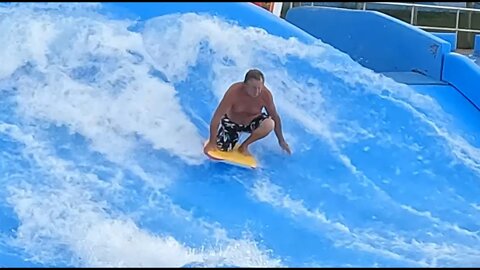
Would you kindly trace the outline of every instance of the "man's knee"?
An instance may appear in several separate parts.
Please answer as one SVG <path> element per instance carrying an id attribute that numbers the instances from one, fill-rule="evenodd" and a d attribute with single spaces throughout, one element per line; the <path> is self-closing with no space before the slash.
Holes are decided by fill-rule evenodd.
<path id="1" fill-rule="evenodd" d="M 274 120 L 270 117 L 269 117 L 262 121 L 262 122 L 260 126 L 265 132 L 270 132 L 274 129 L 275 125 L 275 124 Z"/>

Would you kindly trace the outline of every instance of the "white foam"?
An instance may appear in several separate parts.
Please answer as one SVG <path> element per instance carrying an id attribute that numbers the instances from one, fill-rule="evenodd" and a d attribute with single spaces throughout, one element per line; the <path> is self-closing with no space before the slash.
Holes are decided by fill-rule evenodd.
<path id="1" fill-rule="evenodd" d="M 303 59 L 320 71 L 326 71 L 342 79 L 352 90 L 352 95 L 375 94 L 394 104 L 399 104 L 436 131 L 438 139 L 446 141 L 455 157 L 474 170 L 479 170 L 479 151 L 455 132 L 447 133 L 449 117 L 430 97 L 416 93 L 411 89 L 363 68 L 343 54 L 320 42 L 310 47 L 295 40 L 274 37 L 259 29 L 237 27 L 214 17 L 191 14 L 165 16 L 147 21 L 144 33 L 128 32 L 129 21 L 110 21 L 94 14 L 73 16 L 51 13 L 37 13 L 28 7 L 3 13 L 0 23 L 0 42 L 6 46 L 0 54 L 4 64 L 0 66 L 0 79 L 8 78 L 27 61 L 32 64 L 31 73 L 17 75 L 11 84 L 17 88 L 17 113 L 36 124 L 43 122 L 65 126 L 88 139 L 92 148 L 123 167 L 129 168 L 158 191 L 157 178 L 149 174 L 134 160 L 135 152 L 140 143 L 137 136 L 152 146 L 182 159 L 187 164 L 197 164 L 202 161 L 201 147 L 202 139 L 180 105 L 173 86 L 147 74 L 152 66 L 162 71 L 173 84 L 186 80 L 190 68 L 198 62 L 203 44 L 207 42 L 213 51 L 210 79 L 213 92 L 218 100 L 231 83 L 242 80 L 246 69 L 257 67 L 263 70 L 282 116 L 292 119 L 329 144 L 334 155 L 364 184 L 369 183 L 385 196 L 342 151 L 342 144 L 379 136 L 379 131 L 339 117 L 333 104 L 326 102 L 324 82 L 289 72 L 286 68 L 279 68 L 279 63 L 288 65 L 287 57 Z M 223 263 L 252 266 L 280 265 L 279 261 L 269 257 L 250 240 L 225 240 L 221 248 L 204 251 L 195 250 L 168 236 L 158 236 L 139 228 L 130 220 L 119 213 L 108 215 L 104 203 L 93 201 L 86 186 L 107 189 L 94 177 L 76 172 L 72 174 L 62 160 L 39 150 L 30 135 L 9 133 L 20 141 L 24 140 L 35 159 L 56 183 L 39 189 L 30 178 L 10 188 L 10 200 L 22 222 L 18 244 L 38 256 L 38 260 L 54 260 L 56 248 L 65 246 L 81 259 L 79 264 L 102 266 L 177 266 L 198 262 L 208 265 Z M 449 245 L 447 257 L 443 257 L 444 247 L 435 243 L 410 243 L 406 240 L 353 229 L 342 223 L 331 220 L 318 209 L 310 210 L 302 201 L 291 198 L 280 187 L 267 182 L 257 183 L 252 192 L 260 200 L 287 211 L 297 217 L 305 217 L 314 221 L 340 245 L 355 247 L 415 265 L 433 266 L 438 258 L 451 262 L 471 262 L 478 253 L 469 247 Z M 95 76 L 77 79 L 69 74 L 76 69 L 97 68 Z M 409 251 L 419 252 L 426 259 L 417 263 L 408 256 Z M 121 179 L 110 188 L 122 189 Z M 117 234 L 98 234 L 105 229 Z M 163 186 L 171 180 L 163 175 Z M 126 257 L 130 254 L 142 254 L 138 258 Z M 144 57 L 137 57 L 128 52 L 135 52 Z M 54 241 L 40 241 L 43 236 Z M 390 144 L 396 143 L 391 139 L 383 139 Z M 44 214 L 45 209 L 51 209 L 48 216 Z M 466 254 L 466 259 L 454 258 Z M 226 58 L 234 64 L 225 64 Z M 393 249 L 389 244 L 392 240 L 395 244 Z M 411 151 L 419 151 L 413 145 Z"/>
<path id="2" fill-rule="evenodd" d="M 473 232 L 463 228 L 461 228 L 456 224 L 450 224 L 441 220 L 440 218 L 436 217 L 433 216 L 431 212 L 427 211 L 420 211 L 410 206 L 406 205 L 403 205 L 400 207 L 415 215 L 419 216 L 424 217 L 436 225 L 434 226 L 436 227 L 446 231 L 453 231 L 469 238 L 479 241 L 480 239 L 478 232 Z"/>
<path id="3" fill-rule="evenodd" d="M 250 191 L 253 197 L 259 201 L 267 203 L 280 210 L 285 211 L 288 216 L 295 220 L 304 227 L 308 227 L 334 242 L 334 246 L 338 246 L 356 249 L 399 261 L 404 264 L 423 267 L 432 267 L 454 265 L 474 265 L 480 253 L 474 246 L 455 242 L 442 242 L 438 243 L 428 242 L 421 242 L 415 239 L 415 235 L 403 235 L 401 231 L 390 232 L 388 224 L 384 225 L 384 231 L 378 226 L 374 229 L 352 228 L 338 221 L 331 220 L 319 209 L 310 209 L 300 200 L 292 198 L 279 186 L 264 178 L 256 180 Z M 474 236 L 457 226 L 448 224 L 442 224 L 444 230 L 457 232 L 464 235 Z M 440 220 L 431 217 L 430 213 L 421 213 L 410 207 L 404 206 L 403 208 L 411 213 L 431 219 L 435 224 Z M 421 259 L 413 260 L 414 256 Z M 475 235 L 474 239 L 478 239 Z"/>
<path id="4" fill-rule="evenodd" d="M 134 136 L 138 135 L 157 149 L 165 150 L 191 164 L 197 164 L 203 160 L 201 153 L 202 140 L 196 129 L 183 111 L 176 96 L 175 90 L 172 86 L 149 74 L 150 64 L 146 61 L 140 63 L 127 51 L 136 51 L 142 53 L 142 40 L 140 36 L 125 29 L 128 24 L 121 22 L 92 20 L 82 17 L 63 17 L 59 15 L 37 15 L 24 12 L 22 20 L 16 17 L 9 17 L 2 22 L 6 27 L 1 30 L 1 36 L 6 37 L 5 44 L 12 44 L 12 48 L 8 47 L 1 52 L 7 57 L 12 57 L 13 61 L 7 61 L 11 65 L 6 65 L 0 75 L 7 76 L 28 61 L 41 73 L 35 72 L 26 76 L 19 76 L 17 81 L 12 84 L 20 91 L 17 99 L 19 111 L 22 115 L 51 122 L 69 127 L 72 132 L 77 132 L 91 140 L 93 148 L 105 154 L 112 160 L 119 162 L 124 161 L 136 146 Z M 91 70 L 97 68 L 96 74 L 90 74 L 91 78 L 77 80 L 69 75 L 75 70 Z M 20 48 L 13 44 L 23 44 Z M 7 34 L 15 32 L 21 34 Z M 94 62 L 98 59 L 102 62 Z"/>
<path id="5" fill-rule="evenodd" d="M 32 260 L 36 262 L 57 265 L 62 262 L 68 265 L 95 267 L 169 266 L 178 267 L 191 263 L 201 263 L 208 266 L 216 266 L 225 264 L 248 267 L 263 266 L 281 266 L 280 260 L 270 258 L 268 252 L 259 248 L 255 242 L 249 239 L 229 239 L 226 231 L 216 226 L 203 224 L 206 230 L 215 229 L 214 239 L 219 244 L 203 249 L 194 249 L 167 235 L 156 235 L 140 228 L 127 216 L 110 209 L 108 202 L 96 197 L 92 194 L 105 189 L 105 194 L 120 192 L 115 182 L 102 181 L 92 174 L 76 171 L 71 163 L 53 156 L 45 143 L 39 141 L 31 134 L 25 133 L 15 125 L 1 124 L 0 131 L 25 145 L 25 149 L 22 155 L 40 167 L 36 175 L 46 175 L 45 182 L 31 182 L 28 173 L 8 184 L 8 200 L 18 217 L 20 224 L 16 231 L 16 236 L 10 243 L 24 250 L 32 256 Z M 176 214 L 180 213 L 175 205 L 166 206 L 177 209 Z M 73 253 L 71 257 L 65 255 L 65 253 Z"/>
<path id="6" fill-rule="evenodd" d="M 260 179 L 262 180 L 257 180 L 251 190 L 252 195 L 259 201 L 268 203 L 277 208 L 286 210 L 290 216 L 296 218 L 300 217 L 309 219 L 315 222 L 314 224 L 308 226 L 308 227 L 312 226 L 319 229 L 322 235 L 331 239 L 336 246 L 347 246 L 356 247 L 364 251 L 368 251 L 395 259 L 410 263 L 414 263 L 412 261 L 406 258 L 388 250 L 385 250 L 374 247 L 373 243 L 363 242 L 357 231 L 352 231 L 349 227 L 344 224 L 328 219 L 323 212 L 318 209 L 312 210 L 307 209 L 307 208 L 301 200 L 294 200 L 287 194 L 285 194 L 282 188 L 272 183 L 266 179 Z M 377 234 L 365 234 L 364 237 L 374 238 L 378 238 Z"/>
<path id="7" fill-rule="evenodd" d="M 63 258 L 54 252 L 62 246 L 66 246 L 76 260 L 68 262 L 78 266 L 95 267 L 178 267 L 191 263 L 200 263 L 212 267 L 224 264 L 246 267 L 268 266 L 272 267 L 281 266 L 279 260 L 271 259 L 251 241 L 247 239 L 230 240 L 224 245 L 203 250 L 191 248 L 179 242 L 170 236 L 155 235 L 138 228 L 131 220 L 115 219 L 109 218 L 101 209 L 101 204 L 97 205 L 86 198 L 76 197 L 75 193 L 85 194 L 85 190 L 70 189 L 69 192 L 57 191 L 34 191 L 30 188 L 23 187 L 18 189 L 12 188 L 9 201 L 13 204 L 21 222 L 21 226 L 17 229 L 17 237 L 14 243 L 31 253 L 35 261 L 46 263 L 59 263 Z"/>
<path id="8" fill-rule="evenodd" d="M 447 130 L 447 125 L 444 119 L 433 119 L 415 109 L 413 106 L 401 100 L 391 99 L 394 102 L 400 104 L 414 115 L 420 119 L 434 130 L 437 136 L 439 137 L 447 143 L 448 148 L 455 159 L 468 167 L 473 171 L 480 175 L 480 148 L 475 147 L 471 144 L 464 138 L 458 134 Z"/>
<path id="9" fill-rule="evenodd" d="M 178 156 L 189 164 L 197 164 L 202 160 L 200 136 L 181 109 L 173 87 L 148 74 L 149 70 L 148 56 L 143 50 L 140 36 L 125 30 L 129 23 L 98 20 L 87 17 L 70 17 L 52 13 L 39 15 L 26 8 L 3 21 L 2 36 L 8 37 L 5 43 L 26 45 L 18 50 L 8 49 L 1 51 L 6 55 L 12 55 L 13 61 L 1 72 L 2 78 L 10 76 L 28 60 L 32 65 L 28 75 L 21 74 L 10 84 L 17 89 L 17 113 L 31 122 L 38 124 L 38 120 L 68 127 L 71 132 L 77 132 L 89 140 L 93 149 L 102 153 L 109 159 L 134 172 L 158 191 L 155 187 L 155 179 L 129 158 L 137 145 L 137 141 L 133 136 L 139 136 L 156 148 Z M 25 158 L 32 157 L 34 162 L 42 168 L 41 172 L 48 175 L 48 182 L 33 183 L 25 174 L 16 184 L 10 183 L 8 200 L 12 205 L 20 221 L 17 237 L 13 243 L 22 248 L 38 262 L 84 266 L 180 266 L 190 263 L 199 263 L 212 266 L 227 264 L 241 266 L 281 266 L 279 259 L 272 259 L 250 239 L 231 239 L 222 234 L 222 241 L 216 245 L 200 250 L 195 250 L 169 236 L 158 236 L 137 227 L 135 223 L 120 213 L 111 213 L 107 202 L 96 201 L 90 192 L 102 192 L 98 189 L 121 193 L 123 178 L 119 181 L 118 177 L 110 183 L 98 179 L 93 175 L 71 170 L 75 165 L 58 158 L 32 135 L 25 134 L 17 126 L 2 124 L 2 131 L 25 145 Z M 98 69 L 96 75 L 78 80 L 70 76 L 75 68 L 89 69 L 93 67 Z M 126 50 L 138 52 L 146 56 L 144 61 L 132 56 Z M 91 64 L 96 58 L 101 58 L 101 63 Z M 73 254 L 71 261 L 65 252 Z M 39 29 L 49 32 L 41 35 Z M 36 32 L 34 36 L 27 35 L 32 31 Z"/>

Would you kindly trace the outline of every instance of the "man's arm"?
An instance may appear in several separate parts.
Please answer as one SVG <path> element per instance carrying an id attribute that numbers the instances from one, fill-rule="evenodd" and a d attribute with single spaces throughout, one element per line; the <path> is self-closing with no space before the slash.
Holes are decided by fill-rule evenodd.
<path id="1" fill-rule="evenodd" d="M 238 84 L 234 84 L 229 87 L 229 88 L 224 95 L 213 115 L 210 125 L 210 131 L 209 142 L 213 143 L 216 141 L 216 137 L 221 118 L 228 111 L 232 105 L 232 103 L 233 93 L 238 86 L 236 85 Z"/>
<path id="2" fill-rule="evenodd" d="M 275 123 L 274 131 L 276 135 L 279 142 L 279 143 L 284 142 L 285 142 L 282 131 L 282 125 L 281 120 L 276 109 L 271 92 L 265 86 L 266 92 L 266 101 L 265 99 L 267 112 L 272 118 L 272 119 Z"/>

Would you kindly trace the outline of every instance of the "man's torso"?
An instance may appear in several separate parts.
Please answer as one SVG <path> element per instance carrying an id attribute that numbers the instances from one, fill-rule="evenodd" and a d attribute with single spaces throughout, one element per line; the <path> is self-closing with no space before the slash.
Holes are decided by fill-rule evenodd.
<path id="1" fill-rule="evenodd" d="M 238 124 L 245 125 L 249 124 L 254 118 L 260 115 L 264 106 L 266 106 L 265 101 L 266 89 L 263 89 L 258 97 L 252 97 L 247 94 L 241 86 L 234 90 L 232 98 L 233 105 L 227 113 L 227 116 L 234 122 Z"/>

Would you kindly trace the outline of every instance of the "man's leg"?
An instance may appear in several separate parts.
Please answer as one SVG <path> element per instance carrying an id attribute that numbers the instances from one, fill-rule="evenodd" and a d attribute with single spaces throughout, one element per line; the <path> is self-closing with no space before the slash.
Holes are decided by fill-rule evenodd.
<path id="1" fill-rule="evenodd" d="M 252 131 L 251 135 L 240 145 L 239 150 L 242 153 L 247 155 L 251 155 L 249 151 L 248 150 L 248 146 L 252 143 L 265 137 L 274 129 L 275 125 L 274 121 L 269 117 L 268 117 L 261 122 L 259 127 Z"/>
<path id="2" fill-rule="evenodd" d="M 222 151 L 231 151 L 239 140 L 239 136 L 237 130 L 236 132 L 235 127 L 234 125 L 230 123 L 229 119 L 228 119 L 223 118 L 221 122 L 220 128 L 217 134 L 217 148 Z"/>

